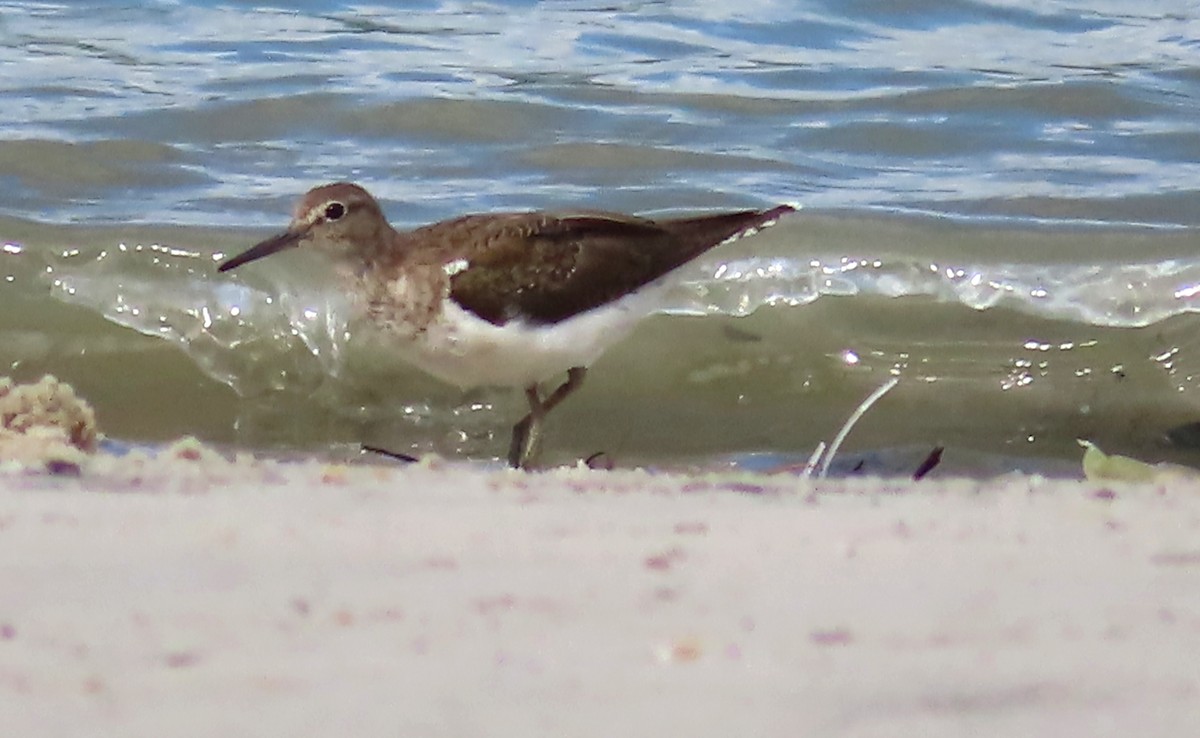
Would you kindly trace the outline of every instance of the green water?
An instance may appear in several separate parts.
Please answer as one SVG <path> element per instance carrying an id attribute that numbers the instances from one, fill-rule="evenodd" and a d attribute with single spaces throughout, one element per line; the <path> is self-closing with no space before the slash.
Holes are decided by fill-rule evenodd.
<path id="1" fill-rule="evenodd" d="M 721 251 L 718 258 L 688 271 L 665 308 L 680 313 L 654 316 L 596 363 L 583 389 L 551 416 L 546 452 L 549 461 L 568 461 L 604 450 L 620 464 L 716 464 L 731 456 L 764 453 L 790 463 L 831 438 L 862 399 L 894 375 L 902 380 L 855 428 L 844 450 L 906 449 L 903 459 L 947 445 L 946 469 L 970 472 L 1005 468 L 985 459 L 999 455 L 1024 465 L 1077 459 L 1076 438 L 1088 438 L 1115 452 L 1187 461 L 1191 454 L 1164 442 L 1167 430 L 1200 418 L 1190 397 L 1198 366 L 1192 317 L 1183 313 L 1142 327 L 1104 327 L 1038 316 L 1020 299 L 979 310 L 939 295 L 886 296 L 880 284 L 865 282 L 875 293 L 808 295 L 794 274 L 765 295 L 761 278 L 723 282 L 712 275 L 741 259 L 787 258 L 788 265 L 820 261 L 822 244 L 835 243 L 838 253 L 875 253 L 899 275 L 909 274 L 910 261 L 944 264 L 951 256 L 985 270 L 998 238 L 1007 241 L 1003 264 L 1015 255 L 1029 260 L 1025 272 L 1051 274 L 1062 265 L 1038 255 L 1137 247 L 1140 256 L 1187 251 L 1190 234 L 1165 232 L 1093 233 L 1035 229 L 997 231 L 921 219 L 868 219 L 803 213 L 762 234 Z M 174 228 L 82 229 L 8 221 L 0 226 L 21 238 L 21 253 L 5 253 L 8 281 L 0 324 L 0 362 L 19 380 L 52 373 L 73 384 L 96 408 L 104 432 L 127 441 L 160 441 L 187 434 L 220 444 L 341 454 L 363 442 L 403 451 L 494 459 L 505 452 L 509 425 L 524 411 L 518 392 L 498 390 L 459 392 L 351 339 L 335 358 L 313 356 L 322 332 L 308 345 L 290 332 L 289 314 L 275 297 L 288 296 L 304 309 L 319 310 L 325 284 L 320 264 L 301 256 L 272 259 L 268 269 L 237 279 L 214 274 L 215 257 L 255 241 L 260 232 Z M 244 307 L 236 321 L 219 309 L 229 287 Z M 747 316 L 738 316 L 750 294 L 760 304 Z"/>

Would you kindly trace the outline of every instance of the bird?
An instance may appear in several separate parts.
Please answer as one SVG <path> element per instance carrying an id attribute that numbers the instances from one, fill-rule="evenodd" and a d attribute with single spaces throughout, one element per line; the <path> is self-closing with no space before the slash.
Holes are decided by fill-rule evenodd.
<path id="1" fill-rule="evenodd" d="M 304 246 L 327 255 L 357 310 L 400 349 L 400 357 L 431 375 L 465 390 L 483 385 L 522 389 L 530 410 L 513 428 L 506 461 L 515 469 L 534 469 L 546 415 L 581 387 L 589 366 L 609 347 L 629 335 L 638 321 L 661 307 L 661 293 L 673 271 L 711 249 L 774 224 L 795 206 L 660 219 L 596 210 L 505 212 L 465 215 L 410 230 L 394 230 L 377 200 L 363 187 L 346 181 L 313 187 L 297 202 L 288 228 L 217 265 L 222 273 L 291 248 Z M 565 373 L 565 379 L 546 394 L 541 386 Z"/>

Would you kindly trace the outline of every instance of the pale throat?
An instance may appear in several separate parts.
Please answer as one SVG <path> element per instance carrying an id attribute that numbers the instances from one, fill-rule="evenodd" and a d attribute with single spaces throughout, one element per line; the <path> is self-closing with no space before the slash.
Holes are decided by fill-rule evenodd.
<path id="1" fill-rule="evenodd" d="M 316 242 L 320 250 L 327 254 L 334 263 L 339 275 L 353 278 L 357 281 L 373 271 L 395 271 L 403 258 L 403 250 L 396 248 L 393 241 L 395 232 L 387 224 L 381 226 L 369 229 L 357 228 L 353 233 L 323 234 Z"/>
<path id="2" fill-rule="evenodd" d="M 397 335 L 413 338 L 423 333 L 429 324 L 441 315 L 442 301 L 449 297 L 449 280 L 442 270 L 415 266 L 405 268 L 394 250 L 377 250 L 369 252 L 348 251 L 341 251 L 335 261 L 335 271 L 340 283 L 352 298 L 352 305 L 357 316 L 365 318 L 376 327 Z"/>

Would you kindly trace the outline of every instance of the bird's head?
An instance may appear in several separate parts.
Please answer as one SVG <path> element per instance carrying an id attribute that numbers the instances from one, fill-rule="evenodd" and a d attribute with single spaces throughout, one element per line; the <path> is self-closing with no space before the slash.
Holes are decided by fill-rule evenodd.
<path id="1" fill-rule="evenodd" d="M 384 231 L 391 230 L 377 201 L 364 189 L 351 183 L 339 182 L 318 187 L 311 190 L 297 203 L 292 220 L 287 229 L 226 260 L 218 266 L 218 271 L 223 272 L 292 247 L 309 246 L 327 253 L 342 261 L 371 260 L 374 251 L 387 241 Z"/>

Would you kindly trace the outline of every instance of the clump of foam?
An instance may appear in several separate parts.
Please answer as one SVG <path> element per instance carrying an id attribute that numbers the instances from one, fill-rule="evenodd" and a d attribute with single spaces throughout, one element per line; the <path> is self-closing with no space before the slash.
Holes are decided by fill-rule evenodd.
<path id="1" fill-rule="evenodd" d="M 87 402 L 76 396 L 73 388 L 48 374 L 35 384 L 16 384 L 8 377 L 0 377 L 0 463 L 11 463 L 21 468 L 42 467 L 52 470 L 78 470 L 78 465 L 97 448 L 98 436 L 94 412 Z"/>

